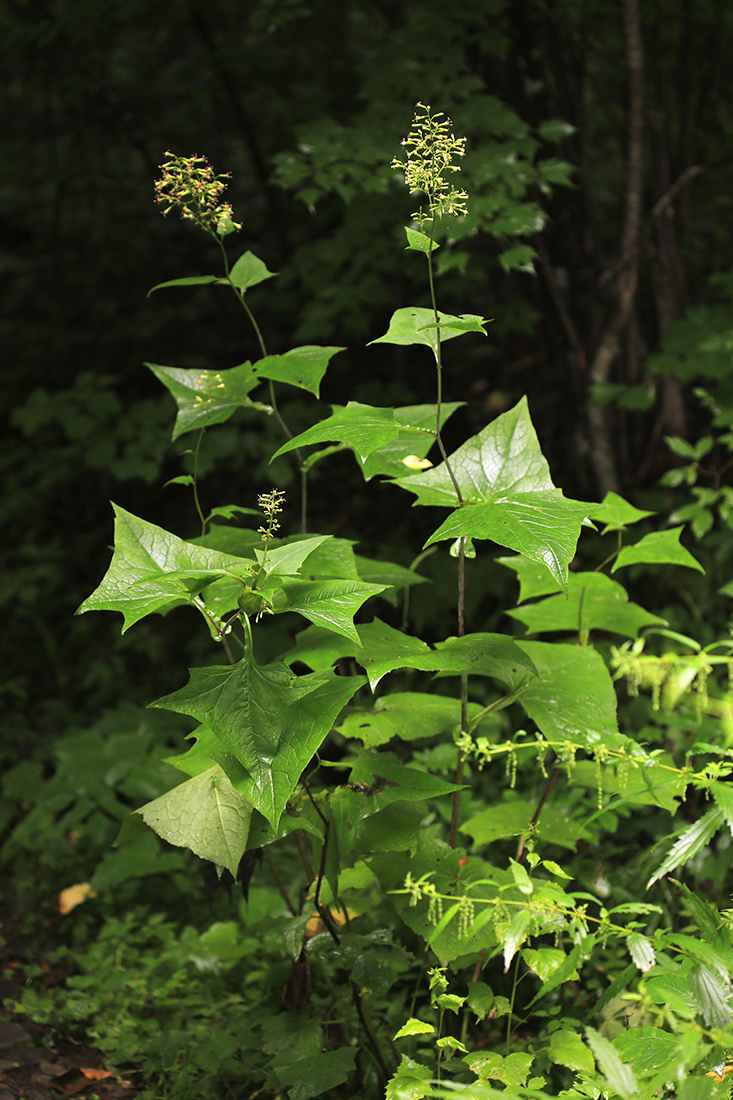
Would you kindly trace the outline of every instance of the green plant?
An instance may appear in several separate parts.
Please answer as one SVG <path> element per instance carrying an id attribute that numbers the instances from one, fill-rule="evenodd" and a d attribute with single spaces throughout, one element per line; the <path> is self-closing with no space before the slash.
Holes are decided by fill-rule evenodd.
<path id="1" fill-rule="evenodd" d="M 729 995 L 732 932 L 725 912 L 666 875 L 694 858 L 705 861 L 723 827 L 733 832 L 728 734 L 715 715 L 729 712 L 730 640 L 715 653 L 669 631 L 665 620 L 638 605 L 604 569 L 702 568 L 680 541 L 681 529 L 656 531 L 626 545 L 627 529 L 650 516 L 610 492 L 600 505 L 569 500 L 554 486 L 524 399 L 448 454 L 442 429 L 459 404 L 444 400 L 448 341 L 486 331 L 483 317 L 439 312 L 433 269 L 441 217 L 461 216 L 468 197 L 448 181 L 464 148 L 443 116 L 419 104 L 403 161 L 394 164 L 427 200 L 406 229 L 407 248 L 426 258 L 431 303 L 396 310 L 384 335 L 371 342 L 424 347 L 435 371 L 435 404 L 394 408 L 350 403 L 293 436 L 278 403 L 277 383 L 296 387 L 315 397 L 335 348 L 307 347 L 269 356 L 246 294 L 273 274 L 249 251 L 230 264 L 223 242 L 237 229 L 217 177 L 202 158 L 167 157 L 157 194 L 211 236 L 221 251 L 225 273 L 172 280 L 161 286 L 219 285 L 232 291 L 254 330 L 261 357 L 218 372 L 148 364 L 179 406 L 173 436 L 209 430 L 240 408 L 277 419 L 286 438 L 272 458 L 294 460 L 301 492 L 299 514 L 279 490 L 252 489 L 265 520 L 256 531 L 238 523 L 257 511 L 238 501 L 204 512 L 195 473 L 188 475 L 201 533 L 187 540 L 116 507 L 114 556 L 107 575 L 79 610 L 118 610 L 126 630 L 148 615 L 194 610 L 228 661 L 191 670 L 188 685 L 151 705 L 195 718 L 194 746 L 170 760 L 188 779 L 137 810 L 122 826 L 122 842 L 146 829 L 235 875 L 262 849 L 277 942 L 267 937 L 268 967 L 289 967 L 279 1007 L 264 974 L 252 995 L 257 1053 L 243 1062 L 249 1085 L 303 1099 L 330 1091 L 345 1096 L 492 1095 L 494 1088 L 531 1095 L 651 1097 L 671 1081 L 686 1100 L 710 1096 L 718 1086 L 706 1074 L 733 1044 Z M 308 477 L 315 464 L 350 449 L 366 481 L 378 477 L 444 514 L 422 545 L 406 550 L 407 565 L 359 557 L 351 540 L 308 531 Z M 515 552 L 498 560 L 519 579 L 519 599 L 505 634 L 466 630 L 466 598 L 473 563 L 488 540 Z M 447 545 L 440 568 L 456 571 L 456 632 L 431 645 L 411 632 L 411 589 L 425 581 L 417 570 L 427 551 Z M 258 663 L 256 651 L 278 615 L 292 632 L 278 660 Z M 667 855 L 656 852 L 681 804 L 692 813 Z M 598 871 L 591 854 L 603 836 L 615 865 Z M 613 677 L 631 688 L 620 730 Z M 639 1013 L 640 1027 L 621 1031 L 619 1001 Z M 614 1014 L 579 1033 L 589 1005 Z M 577 546 L 582 527 L 594 527 L 590 553 Z M 381 599 L 381 618 L 365 619 L 364 604 Z M 669 652 L 645 652 L 646 638 L 661 639 Z M 697 795 L 713 801 L 697 821 Z M 632 696 L 651 685 L 652 699 Z"/>

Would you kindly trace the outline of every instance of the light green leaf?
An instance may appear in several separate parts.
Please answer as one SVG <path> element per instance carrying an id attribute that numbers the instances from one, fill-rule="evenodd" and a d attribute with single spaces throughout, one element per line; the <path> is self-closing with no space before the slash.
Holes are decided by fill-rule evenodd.
<path id="1" fill-rule="evenodd" d="M 375 407 L 350 401 L 346 407 L 332 406 L 332 415 L 284 444 L 273 456 L 272 460 L 289 451 L 322 442 L 334 442 L 353 449 L 362 463 L 375 450 L 398 437 L 400 428 L 395 422 L 393 409 Z"/>
<path id="2" fill-rule="evenodd" d="M 460 723 L 461 715 L 460 700 L 427 693 L 397 692 L 377 697 L 372 710 L 364 710 L 353 707 L 349 708 L 339 729 L 342 737 L 362 739 L 366 748 L 374 748 L 398 737 L 406 741 L 429 739 L 449 733 Z M 472 703 L 468 707 L 469 718 L 481 712 L 480 704 Z"/>
<path id="3" fill-rule="evenodd" d="M 593 513 L 594 506 L 583 502 L 567 500 L 558 488 L 545 492 L 523 492 L 518 496 L 499 498 L 478 503 L 469 503 L 455 510 L 425 542 L 426 547 L 437 542 L 462 536 L 477 539 L 486 539 L 515 550 L 527 557 L 545 565 L 553 576 L 563 587 L 567 587 L 569 562 L 574 558 L 583 520 Z"/>
<path id="4" fill-rule="evenodd" d="M 726 1028 L 730 1025 L 732 1014 L 730 999 L 730 991 L 723 988 L 718 977 L 703 964 L 695 963 L 688 973 L 689 987 L 696 1004 L 706 1023 L 709 1027 Z"/>
<path id="5" fill-rule="evenodd" d="M 534 885 L 525 867 L 514 860 L 510 858 L 510 871 L 519 891 L 526 895 L 531 895 L 534 890 Z"/>
<path id="6" fill-rule="evenodd" d="M 281 577 L 297 575 L 306 559 L 323 544 L 331 539 L 331 536 L 314 536 L 309 538 L 294 540 L 265 550 L 261 547 L 253 547 L 253 552 L 259 564 L 265 563 L 265 569 L 268 577 L 275 576 Z"/>
<path id="7" fill-rule="evenodd" d="M 503 939 L 503 955 L 505 972 L 507 971 L 514 956 L 529 932 L 531 925 L 531 915 L 527 909 L 522 908 L 514 912 Z"/>
<path id="8" fill-rule="evenodd" d="M 277 273 L 270 272 L 262 261 L 250 251 L 247 251 L 236 261 L 229 273 L 229 281 L 239 290 L 244 292 L 249 288 L 275 276 Z M 227 279 L 220 279 L 220 283 L 226 283 Z"/>
<path id="9" fill-rule="evenodd" d="M 311 581 L 288 579 L 279 587 L 287 602 L 278 605 L 277 612 L 297 611 L 315 625 L 334 631 L 357 643 L 361 640 L 353 621 L 354 615 L 369 598 L 384 591 L 387 586 L 347 580 L 323 580 Z M 267 584 L 264 590 L 267 595 L 269 590 Z"/>
<path id="10" fill-rule="evenodd" d="M 400 406 L 394 409 L 394 420 L 399 430 L 397 436 L 372 452 L 362 465 L 362 474 L 366 481 L 377 475 L 389 476 L 395 478 L 409 476 L 410 468 L 403 461 L 411 456 L 423 460 L 435 443 L 435 433 L 437 418 L 437 407 L 433 405 Z M 459 402 L 441 404 L 441 427 L 445 424 L 451 415 L 465 403 Z"/>
<path id="11" fill-rule="evenodd" d="M 180 278 L 164 282 L 155 286 L 148 291 L 148 297 L 155 291 L 163 288 L 199 285 L 205 285 L 219 282 L 221 277 L 210 275 L 194 276 Z"/>
<path id="12" fill-rule="evenodd" d="M 252 809 L 252 805 L 237 791 L 219 766 L 215 766 L 186 781 L 136 811 L 150 828 L 170 844 L 191 849 L 199 857 L 226 868 L 236 877 L 239 862 L 246 848 Z"/>
<path id="13" fill-rule="evenodd" d="M 595 505 L 568 500 L 554 487 L 523 397 L 516 406 L 499 417 L 450 456 L 449 462 L 465 503 L 458 509 L 454 485 L 445 463 L 418 476 L 396 479 L 394 483 L 416 494 L 419 505 L 439 505 L 456 509 L 425 544 L 462 536 L 489 539 L 516 550 L 547 568 L 564 589 L 567 585 L 568 564 L 574 554 L 583 520 L 594 513 Z"/>
<path id="14" fill-rule="evenodd" d="M 570 740 L 581 743 L 591 752 L 595 746 L 617 747 L 632 742 L 619 736 L 616 715 L 617 700 L 614 686 L 603 659 L 592 647 L 523 641 L 517 644 L 532 661 L 538 673 L 537 677 L 528 677 L 522 670 L 506 677 L 505 681 L 515 691 L 519 691 L 519 702 L 547 738 L 556 741 Z"/>
<path id="15" fill-rule="evenodd" d="M 437 354 L 438 342 L 434 311 L 425 307 L 407 307 L 396 310 L 392 317 L 386 335 L 370 342 L 369 346 L 380 343 L 403 345 L 423 344 L 429 346 Z M 440 325 L 440 343 L 470 331 L 486 334 L 483 328 L 484 319 L 477 315 L 462 315 L 458 317 L 438 312 L 438 318 Z"/>
<path id="16" fill-rule="evenodd" d="M 644 936 L 638 933 L 632 933 L 627 938 L 627 944 L 632 960 L 639 970 L 645 972 L 651 969 L 656 963 L 656 953 L 650 941 Z"/>
<path id="17" fill-rule="evenodd" d="M 623 1062 L 613 1044 L 594 1029 L 590 1027 L 585 1027 L 585 1034 L 599 1067 L 612 1089 L 625 1100 L 631 1100 L 631 1097 L 639 1091 L 635 1076 L 632 1068 Z"/>
<path id="18" fill-rule="evenodd" d="M 570 573 L 568 579 L 568 596 L 559 593 L 525 607 L 509 610 L 507 615 L 525 624 L 529 633 L 543 633 L 559 631 L 573 631 L 585 639 L 592 630 L 601 630 L 635 638 L 644 626 L 667 626 L 667 621 L 646 611 L 637 604 L 629 602 L 626 590 L 604 574 L 595 572 L 582 573 Z"/>
<path id="19" fill-rule="evenodd" d="M 482 810 L 460 826 L 460 831 L 471 836 L 477 848 L 492 843 L 497 840 L 524 834 L 528 830 L 536 809 L 536 804 L 528 801 L 518 800 L 501 802 Z M 533 832 L 538 840 L 574 849 L 579 840 L 589 836 L 580 823 L 570 817 L 568 812 L 545 805 Z"/>
<path id="20" fill-rule="evenodd" d="M 395 1040 L 405 1036 L 424 1034 L 431 1034 L 435 1033 L 435 1029 L 432 1025 L 411 1017 L 393 1037 Z"/>
<path id="21" fill-rule="evenodd" d="M 665 973 L 647 978 L 645 982 L 645 988 L 648 996 L 653 1003 L 668 1006 L 671 1011 L 687 1020 L 696 1014 L 697 1006 L 689 987 L 687 976 L 684 972 L 678 971 L 673 973 Z"/>
<path id="22" fill-rule="evenodd" d="M 558 967 L 551 971 L 549 975 L 543 982 L 542 987 L 532 1000 L 527 1007 L 531 1007 L 543 997 L 565 982 L 577 978 L 577 972 L 582 964 L 581 947 L 576 944 L 566 956 L 564 960 Z"/>
<path id="23" fill-rule="evenodd" d="M 421 252 L 426 254 L 426 255 L 440 247 L 437 243 L 424 233 L 405 227 L 405 231 L 408 243 L 407 249 Z"/>
<path id="24" fill-rule="evenodd" d="M 691 568 L 702 573 L 706 572 L 699 563 L 679 542 L 683 528 L 679 527 L 671 530 L 651 533 L 632 546 L 623 547 L 612 568 L 612 573 L 620 568 L 636 564 L 675 564 Z"/>
<path id="25" fill-rule="evenodd" d="M 488 501 L 498 497 L 518 495 L 525 492 L 543 492 L 556 491 L 551 479 L 549 467 L 542 453 L 529 414 L 526 398 L 522 398 L 516 406 L 499 416 L 478 434 L 469 439 L 450 456 L 450 464 L 465 501 Z M 395 483 L 415 494 L 419 505 L 433 505 L 455 508 L 457 503 L 455 491 L 448 471 L 443 463 L 433 469 L 409 478 L 397 479 Z"/>
<path id="26" fill-rule="evenodd" d="M 717 807 L 710 810 L 684 830 L 675 842 L 669 854 L 651 878 L 647 884 L 647 889 L 655 882 L 691 858 L 706 845 L 723 823 L 724 815 L 722 810 Z"/>
<path id="27" fill-rule="evenodd" d="M 167 531 L 135 516 L 113 504 L 115 515 L 115 549 L 109 569 L 99 586 L 81 605 L 76 613 L 81 614 L 91 610 L 110 610 L 122 612 L 124 618 L 123 633 L 139 620 L 155 612 L 166 612 L 174 607 L 191 603 L 193 596 L 208 583 L 228 570 L 241 566 L 241 559 L 184 541 Z"/>
<path id="28" fill-rule="evenodd" d="M 251 363 L 247 361 L 241 365 L 220 371 L 188 369 L 163 366 L 149 362 L 145 364 L 174 397 L 178 408 L 178 412 L 172 436 L 173 441 L 184 433 L 224 422 L 240 407 L 263 409 L 249 398 L 249 393 L 259 385 L 260 381 Z"/>
<path id="29" fill-rule="evenodd" d="M 498 675 L 503 681 L 507 677 L 531 674 L 534 668 L 531 658 L 507 636 L 494 634 L 475 634 L 460 638 L 452 638 L 440 643 L 432 650 L 423 642 L 376 619 L 370 624 L 358 625 L 361 648 L 357 653 L 357 659 L 367 673 L 373 691 L 385 673 L 402 668 L 412 668 L 443 673 L 477 672 L 483 675 Z"/>
<path id="30" fill-rule="evenodd" d="M 557 948 L 544 947 L 536 949 L 524 948 L 521 953 L 523 962 L 544 982 L 566 961 L 566 953 Z M 577 980 L 577 971 L 573 980 Z"/>
<path id="31" fill-rule="evenodd" d="M 575 1031 L 566 1028 L 553 1032 L 550 1040 L 549 1057 L 553 1063 L 565 1066 L 575 1072 L 592 1075 L 595 1069 L 594 1059 L 588 1047 L 584 1044 L 580 1035 Z"/>
<path id="32" fill-rule="evenodd" d="M 186 687 L 155 702 L 152 706 L 191 715 L 210 729 L 223 746 L 242 767 L 242 774 L 228 773 L 236 787 L 276 829 L 281 815 L 300 778 L 301 773 L 329 732 L 337 715 L 364 681 L 362 677 L 336 677 L 329 671 L 296 677 L 284 663 L 260 667 L 244 660 L 234 665 L 191 670 L 189 683 Z"/>
<path id="33" fill-rule="evenodd" d="M 616 493 L 609 491 L 605 496 L 600 506 L 594 514 L 594 519 L 605 525 L 602 534 L 614 531 L 623 531 L 628 526 L 656 513 L 638 509 L 631 505 Z"/>
<path id="34" fill-rule="evenodd" d="M 403 1055 L 398 1069 L 387 1084 L 386 1091 L 386 1100 L 421 1100 L 432 1095 L 433 1091 L 431 1083 L 432 1071 L 429 1067 L 415 1061 L 407 1056 Z"/>
<path id="35" fill-rule="evenodd" d="M 319 396 L 320 383 L 331 359 L 346 348 L 333 346 L 309 346 L 292 349 L 279 355 L 271 355 L 257 361 L 252 368 L 253 373 L 260 377 L 293 385 Z"/>
<path id="36" fill-rule="evenodd" d="M 678 1053 L 678 1040 L 676 1036 L 657 1027 L 644 1026 L 630 1028 L 613 1039 L 613 1045 L 623 1060 L 630 1063 L 636 1073 L 645 1075 L 663 1066 L 673 1059 L 680 1065 L 682 1059 L 675 1057 Z"/>

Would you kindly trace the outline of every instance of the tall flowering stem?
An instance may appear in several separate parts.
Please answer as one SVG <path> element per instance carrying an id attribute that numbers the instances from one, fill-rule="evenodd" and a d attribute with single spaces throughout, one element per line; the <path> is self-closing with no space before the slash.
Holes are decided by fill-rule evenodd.
<path id="1" fill-rule="evenodd" d="M 432 254 L 438 246 L 434 240 L 436 219 L 445 216 L 461 217 L 467 213 L 468 193 L 452 184 L 451 175 L 461 170 L 453 159 L 465 156 L 466 139 L 454 137 L 451 120 L 442 112 L 433 112 L 430 106 L 418 102 L 410 132 L 402 142 L 406 152 L 404 160 L 393 158 L 392 167 L 403 172 L 410 194 L 424 194 L 428 203 L 411 214 L 417 226 L 417 237 L 408 234 L 409 246 L 426 253 L 431 301 L 436 328 L 436 338 L 434 350 L 436 365 L 436 416 L 435 439 L 454 488 L 459 506 L 463 502 L 462 494 L 444 447 L 441 434 L 442 368 L 440 321 L 436 298 Z M 465 538 L 460 538 L 458 548 L 458 636 L 465 634 Z M 467 673 L 461 673 L 461 731 L 468 729 L 468 690 Z M 455 848 L 459 821 L 460 791 L 454 797 L 449 843 Z M 455 781 L 458 786 L 462 782 L 463 757 L 459 751 Z"/>

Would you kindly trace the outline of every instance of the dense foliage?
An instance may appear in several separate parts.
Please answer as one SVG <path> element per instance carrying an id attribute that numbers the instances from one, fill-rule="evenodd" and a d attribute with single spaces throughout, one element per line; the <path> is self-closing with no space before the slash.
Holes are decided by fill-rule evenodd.
<path id="1" fill-rule="evenodd" d="M 35 631 L 51 669 L 39 689 L 19 646 L 8 656 L 9 763 L 30 727 L 55 733 L 4 772 L 0 819 L 23 928 L 43 941 L 55 896 L 58 946 L 27 954 L 21 1012 L 101 1047 L 112 1065 L 145 1075 L 150 1095 L 372 1096 L 493 1095 L 648 1098 L 668 1088 L 688 1100 L 727 1095 L 733 929 L 726 891 L 733 809 L 728 780 L 733 711 L 727 598 L 731 589 L 731 281 L 718 262 L 704 269 L 688 204 L 686 238 L 663 223 L 697 175 L 659 138 L 651 215 L 640 219 L 639 88 L 666 88 L 655 56 L 644 86 L 640 14 L 630 0 L 622 8 L 629 76 L 629 151 L 616 259 L 595 266 L 605 312 L 573 280 L 584 267 L 548 258 L 547 211 L 591 199 L 608 210 L 614 157 L 587 165 L 573 143 L 621 144 L 611 116 L 579 117 L 552 52 L 539 79 L 534 44 L 558 31 L 589 64 L 583 89 L 614 81 L 574 4 L 551 20 L 541 5 L 530 5 L 521 87 L 542 83 L 542 108 L 495 97 L 488 74 L 495 66 L 509 92 L 520 51 L 511 6 L 496 5 L 494 34 L 479 33 L 487 4 L 465 4 L 438 41 L 432 2 L 380 9 L 389 37 L 345 3 L 337 32 L 359 78 L 359 96 L 334 79 L 329 103 L 289 119 L 271 181 L 246 112 L 243 125 L 263 189 L 240 208 L 204 158 L 166 154 L 155 192 L 162 209 L 187 221 L 171 264 L 158 263 L 149 322 L 156 361 L 145 364 L 163 399 L 98 369 L 79 371 L 72 385 L 16 394 L 13 427 L 27 442 L 27 468 L 6 452 L 8 517 L 18 517 L 32 483 L 22 561 L 6 568 L 19 629 Z M 92 584 L 102 494 L 116 497 L 113 562 L 78 610 L 122 613 L 122 644 L 102 624 L 113 616 L 62 617 Z M 248 33 L 286 36 L 279 59 L 298 81 L 295 40 L 310 10 L 253 4 Z M 426 75 L 469 139 L 457 138 L 445 116 L 419 103 L 408 139 L 398 139 Z M 716 271 L 704 300 L 688 311 L 673 275 L 687 246 L 691 278 Z M 197 5 L 186 9 L 232 102 L 237 89 Z M 499 350 L 538 347 L 551 315 L 564 336 L 529 353 L 531 368 L 498 367 Z M 593 385 L 588 434 L 576 425 L 585 368 Z M 644 340 L 655 343 L 644 297 L 657 303 L 659 352 L 640 361 Z M 79 491 L 69 471 L 79 464 L 100 474 L 93 492 Z M 599 257 L 609 246 L 607 221 L 581 244 Z M 136 42 L 135 3 L 120 6 L 125 43 Z M 298 195 L 285 223 L 269 216 L 286 201 L 273 184 Z M 689 158 L 694 135 L 680 118 L 678 156 Z M 619 488 L 653 483 L 662 485 L 629 503 Z M 593 32 L 613 44 L 620 29 L 603 20 Z M 83 29 L 70 20 L 45 46 Z M 55 567 L 74 559 L 68 591 Z M 518 292 L 536 267 L 545 282 Z M 166 479 L 165 496 L 138 486 Z M 167 451 L 172 395 L 178 411 Z M 574 443 L 558 451 L 572 418 Z"/>

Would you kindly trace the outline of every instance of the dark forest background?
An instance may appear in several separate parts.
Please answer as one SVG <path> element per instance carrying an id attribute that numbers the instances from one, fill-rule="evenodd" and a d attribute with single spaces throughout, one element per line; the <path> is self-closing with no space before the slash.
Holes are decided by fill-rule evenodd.
<path id="1" fill-rule="evenodd" d="M 389 166 L 419 100 L 447 113 L 469 144 L 461 181 L 471 195 L 469 218 L 452 228 L 440 254 L 440 308 L 493 318 L 488 339 L 446 349 L 445 399 L 468 401 L 445 435 L 461 440 L 525 394 L 555 480 L 569 496 L 596 500 L 612 488 L 640 506 L 659 501 L 658 478 L 674 463 L 663 437 L 699 438 L 710 424 L 711 410 L 692 391 L 704 385 L 722 428 L 731 414 L 733 131 L 730 61 L 733 51 L 733 8 L 724 0 L 465 0 L 459 5 L 420 0 L 8 0 L 0 8 L 3 59 L 0 248 L 3 402 L 8 418 L 0 450 L 3 710 L 7 753 L 94 716 L 121 698 L 144 702 L 179 686 L 182 663 L 196 660 L 174 616 L 121 637 L 113 616 L 72 617 L 108 566 L 112 529 L 110 500 L 187 538 L 197 532 L 189 491 L 163 483 L 191 467 L 185 443 L 170 444 L 174 404 L 142 362 L 219 369 L 259 354 L 228 295 L 204 288 L 146 294 L 157 282 L 220 269 L 205 236 L 155 207 L 152 187 L 165 151 L 204 154 L 218 172 L 232 172 L 228 195 L 243 230 L 227 242 L 233 257 L 249 247 L 281 276 L 250 296 L 272 353 L 309 342 L 343 346 L 320 391 L 327 401 L 402 404 L 433 400 L 433 377 L 407 349 L 366 343 L 384 332 L 393 309 L 427 301 L 425 267 L 404 249 L 403 227 L 415 203 Z M 326 515 L 331 533 L 362 537 L 361 552 L 409 563 L 420 534 L 391 509 L 392 490 L 366 485 L 346 459 L 313 478 L 311 529 Z M 293 480 L 289 464 L 267 468 L 276 430 L 242 413 L 203 442 L 201 491 L 207 503 L 253 506 L 257 493 Z M 297 430 L 314 422 L 307 398 L 285 394 L 286 417 Z"/>

